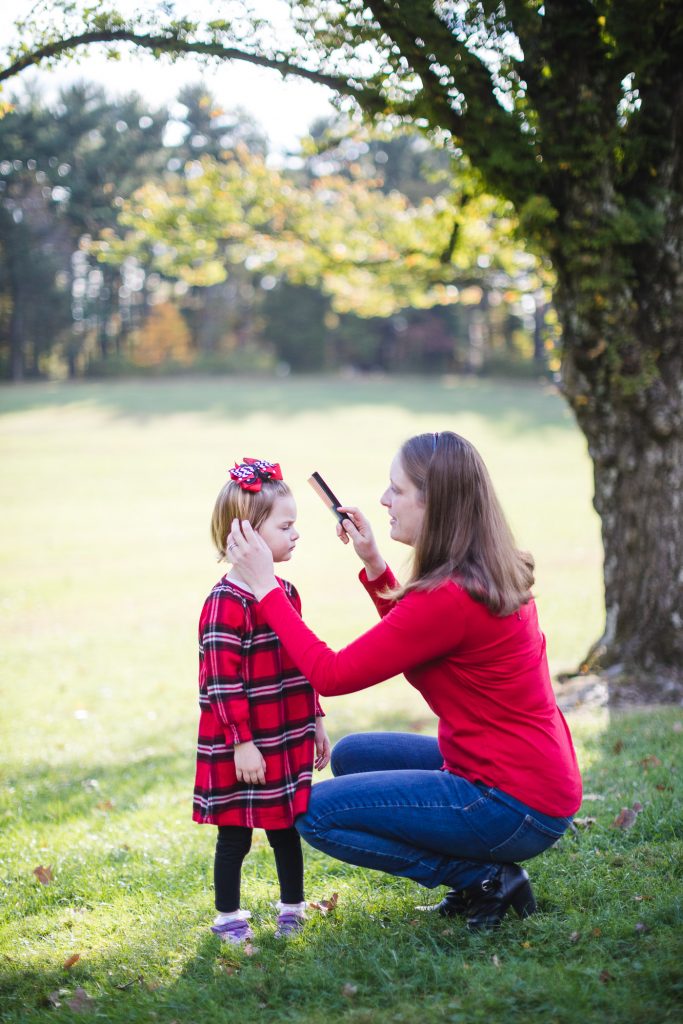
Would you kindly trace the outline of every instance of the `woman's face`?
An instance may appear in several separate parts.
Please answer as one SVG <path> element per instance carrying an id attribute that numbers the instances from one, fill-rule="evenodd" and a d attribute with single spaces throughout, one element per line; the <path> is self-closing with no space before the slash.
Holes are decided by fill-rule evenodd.
<path id="1" fill-rule="evenodd" d="M 390 535 L 392 539 L 414 547 L 422 526 L 425 510 L 424 503 L 420 492 L 407 475 L 402 466 L 399 453 L 393 459 L 390 470 L 390 484 L 379 500 L 387 509 L 390 517 Z"/>

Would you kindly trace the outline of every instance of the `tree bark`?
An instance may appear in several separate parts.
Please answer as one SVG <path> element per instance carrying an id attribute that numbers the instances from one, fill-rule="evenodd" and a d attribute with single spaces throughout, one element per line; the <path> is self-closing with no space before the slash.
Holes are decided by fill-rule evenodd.
<path id="1" fill-rule="evenodd" d="M 683 702 L 683 414 L 680 382 L 683 378 L 683 348 L 676 336 L 661 337 L 661 323 L 675 320 L 671 290 L 668 310 L 662 309 L 666 288 L 657 288 L 658 302 L 652 292 L 611 328 L 622 333 L 620 373 L 610 372 L 610 347 L 592 325 L 584 323 L 569 299 L 570 288 L 561 284 L 557 296 L 559 315 L 565 326 L 564 392 L 587 439 L 594 468 L 594 504 L 601 520 L 604 551 L 605 625 L 602 637 L 593 645 L 579 671 L 602 674 L 608 681 L 612 703 L 640 701 Z M 624 369 L 630 358 L 641 379 L 649 359 L 658 362 L 650 386 L 629 388 Z M 655 324 L 652 315 L 653 305 L 658 306 Z M 585 344 L 592 334 L 592 345 Z"/>

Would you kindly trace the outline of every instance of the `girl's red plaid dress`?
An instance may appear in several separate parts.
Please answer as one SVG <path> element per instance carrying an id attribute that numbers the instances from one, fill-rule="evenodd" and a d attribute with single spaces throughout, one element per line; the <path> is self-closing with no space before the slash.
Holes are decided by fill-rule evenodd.
<path id="1" fill-rule="evenodd" d="M 307 811 L 314 758 L 315 717 L 323 715 L 316 693 L 289 658 L 258 608 L 254 597 L 224 576 L 215 586 L 204 604 L 199 623 L 199 692 L 200 718 L 192 820 L 202 823 L 275 829 L 292 827 L 295 817 Z M 252 785 L 237 781 L 234 764 L 234 743 L 253 739 L 266 762 L 266 785 Z M 296 589 L 287 581 L 277 580 L 299 615 L 302 607 Z"/>

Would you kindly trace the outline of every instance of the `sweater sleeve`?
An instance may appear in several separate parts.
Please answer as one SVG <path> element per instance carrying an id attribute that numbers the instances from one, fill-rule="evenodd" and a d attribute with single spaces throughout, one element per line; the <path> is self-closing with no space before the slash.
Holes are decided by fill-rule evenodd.
<path id="1" fill-rule="evenodd" d="M 222 726 L 228 743 L 242 743 L 253 739 L 250 723 L 249 705 L 242 672 L 241 642 L 243 629 L 241 618 L 241 608 L 237 603 L 214 592 L 206 601 L 200 622 L 200 642 L 203 653 L 203 671 L 206 694 L 212 709 Z"/>
<path id="2" fill-rule="evenodd" d="M 463 604 L 459 601 L 457 588 L 445 584 L 434 590 L 410 592 L 387 613 L 378 624 L 340 651 L 334 652 L 308 628 L 279 588 L 270 591 L 260 602 L 260 608 L 291 657 L 319 693 L 329 696 L 358 691 L 455 651 L 464 636 L 465 628 Z"/>
<path id="3" fill-rule="evenodd" d="M 298 592 L 294 586 L 290 582 L 289 586 L 291 591 L 291 601 L 299 616 L 301 616 L 301 600 Z M 325 717 L 325 713 L 322 708 L 320 702 L 318 693 L 314 688 L 315 710 L 315 717 Z"/>
<path id="4" fill-rule="evenodd" d="M 389 566 L 387 564 L 384 571 L 379 577 L 371 581 L 368 580 L 366 569 L 364 567 L 359 574 L 359 579 L 373 601 L 381 617 L 387 614 L 395 605 L 396 601 L 380 596 L 381 592 L 388 588 L 393 588 L 397 586 L 398 582 Z"/>

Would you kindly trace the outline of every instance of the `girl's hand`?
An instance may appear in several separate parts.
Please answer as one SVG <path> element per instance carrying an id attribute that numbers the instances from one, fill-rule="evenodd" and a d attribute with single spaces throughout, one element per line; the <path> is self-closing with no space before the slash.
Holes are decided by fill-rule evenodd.
<path id="1" fill-rule="evenodd" d="M 278 585 L 274 575 L 272 554 L 266 543 L 253 529 L 248 520 L 234 519 L 228 539 L 227 547 L 230 560 L 237 569 L 241 578 L 251 589 L 258 601 Z"/>
<path id="2" fill-rule="evenodd" d="M 342 524 L 337 524 L 337 534 L 344 544 L 348 544 L 349 538 L 353 544 L 355 552 L 364 564 L 370 580 L 377 578 L 385 571 L 386 563 L 379 551 L 369 521 L 357 507 L 349 506 L 340 506 L 340 511 L 347 515 Z"/>
<path id="3" fill-rule="evenodd" d="M 315 766 L 318 771 L 323 770 L 328 764 L 330 760 L 331 750 L 330 742 L 324 726 L 322 718 L 317 717 L 315 727 L 315 745 L 316 755 Z"/>
<path id="4" fill-rule="evenodd" d="M 262 755 L 253 741 L 247 741 L 234 746 L 234 760 L 237 780 L 246 783 L 253 785 L 257 784 L 264 785 L 266 780 L 265 776 L 266 764 Z"/>

